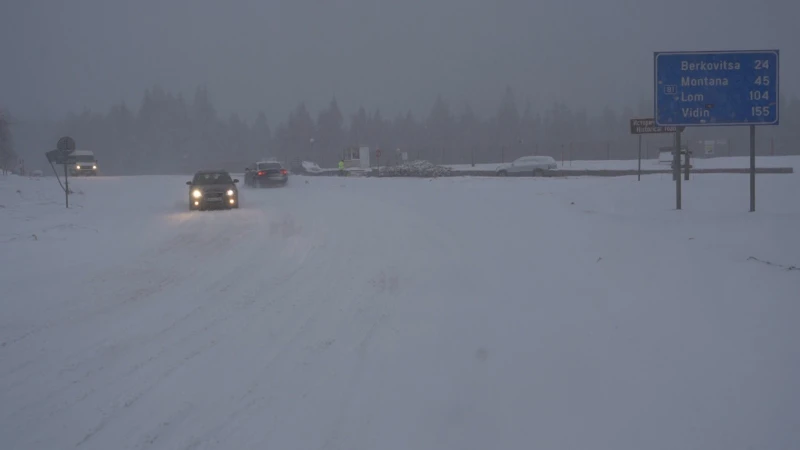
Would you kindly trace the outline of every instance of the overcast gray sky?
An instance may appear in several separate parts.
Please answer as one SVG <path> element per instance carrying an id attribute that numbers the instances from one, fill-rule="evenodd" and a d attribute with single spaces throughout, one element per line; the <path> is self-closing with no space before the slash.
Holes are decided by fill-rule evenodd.
<path id="1" fill-rule="evenodd" d="M 514 89 L 520 102 L 528 98 L 539 108 L 561 99 L 573 107 L 634 106 L 642 96 L 652 96 L 652 51 L 662 50 L 781 49 L 781 93 L 797 94 L 795 81 L 800 79 L 800 3 L 796 0 L 393 0 L 0 0 L 0 105 L 20 116 L 60 118 L 65 112 L 89 109 L 106 112 L 112 103 L 123 101 L 138 110 L 144 89 L 156 84 L 190 98 L 196 86 L 207 84 L 219 113 L 239 112 L 245 119 L 264 109 L 273 125 L 303 100 L 313 112 L 326 105 L 335 94 L 347 115 L 361 105 L 370 109 L 380 107 L 385 118 L 407 110 L 426 116 L 439 93 L 449 100 L 458 111 L 468 100 L 479 114 L 495 110 L 506 84 Z"/>

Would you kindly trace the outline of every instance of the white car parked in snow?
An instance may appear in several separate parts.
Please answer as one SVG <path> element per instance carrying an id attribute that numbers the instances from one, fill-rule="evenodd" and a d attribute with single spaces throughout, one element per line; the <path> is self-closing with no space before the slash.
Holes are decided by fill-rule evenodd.
<path id="1" fill-rule="evenodd" d="M 557 162 L 551 156 L 524 156 L 510 163 L 501 165 L 496 170 L 497 176 L 507 176 L 511 174 L 529 174 L 533 176 L 542 176 L 547 171 L 552 170 L 557 168 Z"/>

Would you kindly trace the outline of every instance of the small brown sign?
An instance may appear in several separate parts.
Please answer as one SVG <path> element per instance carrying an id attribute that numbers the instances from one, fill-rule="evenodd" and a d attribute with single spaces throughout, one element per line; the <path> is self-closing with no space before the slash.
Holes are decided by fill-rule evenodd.
<path id="1" fill-rule="evenodd" d="M 670 126 L 663 127 L 661 126 L 657 126 L 653 118 L 642 118 L 638 119 L 630 119 L 631 134 L 646 134 L 669 133 L 674 133 L 678 131 L 678 127 Z"/>

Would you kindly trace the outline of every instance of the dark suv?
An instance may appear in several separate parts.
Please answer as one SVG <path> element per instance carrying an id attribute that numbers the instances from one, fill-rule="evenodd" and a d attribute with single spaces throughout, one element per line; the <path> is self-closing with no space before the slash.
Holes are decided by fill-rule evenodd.
<path id="1" fill-rule="evenodd" d="M 288 181 L 288 172 L 279 162 L 267 161 L 253 164 L 245 169 L 245 185 L 250 187 L 275 186 L 285 186 Z"/>
<path id="2" fill-rule="evenodd" d="M 196 172 L 192 181 L 185 183 L 190 186 L 189 195 L 189 210 L 224 209 L 239 208 L 239 197 L 236 185 L 239 181 L 238 179 L 232 179 L 229 173 L 223 170 L 206 170 Z"/>

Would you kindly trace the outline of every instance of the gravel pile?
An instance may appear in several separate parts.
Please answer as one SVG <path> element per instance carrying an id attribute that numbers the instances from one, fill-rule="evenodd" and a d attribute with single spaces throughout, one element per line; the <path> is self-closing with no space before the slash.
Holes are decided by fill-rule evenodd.
<path id="1" fill-rule="evenodd" d="M 381 169 L 381 176 L 396 177 L 442 177 L 451 175 L 452 169 L 447 167 L 438 166 L 427 161 L 418 160 L 395 166 L 385 167 Z"/>

